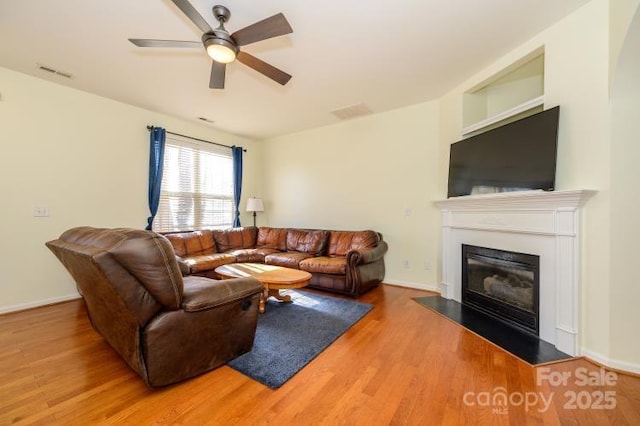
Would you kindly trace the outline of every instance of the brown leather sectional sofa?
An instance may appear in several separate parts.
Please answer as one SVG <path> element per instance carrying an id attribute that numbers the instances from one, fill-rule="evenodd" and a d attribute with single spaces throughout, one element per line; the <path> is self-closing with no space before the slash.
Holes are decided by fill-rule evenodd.
<path id="1" fill-rule="evenodd" d="M 354 231 L 339 231 L 260 227 L 246 227 L 221 230 L 204 230 L 164 234 L 172 244 L 184 275 L 198 275 L 213 278 L 218 278 L 214 271 L 216 267 L 230 263 L 244 262 L 263 263 L 304 270 L 312 273 L 312 278 L 309 287 L 340 293 L 356 297 L 376 286 L 383 280 L 385 272 L 384 257 L 388 247 L 380 234 L 372 230 Z"/>

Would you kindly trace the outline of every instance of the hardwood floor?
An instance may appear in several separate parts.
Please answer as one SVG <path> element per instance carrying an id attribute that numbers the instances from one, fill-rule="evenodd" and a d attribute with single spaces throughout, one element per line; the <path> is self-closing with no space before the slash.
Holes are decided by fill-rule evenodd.
<path id="1" fill-rule="evenodd" d="M 599 377 L 600 367 L 581 359 L 534 368 L 410 299 L 426 292 L 383 285 L 359 299 L 376 305 L 372 311 L 281 388 L 272 390 L 226 366 L 186 382 L 157 390 L 149 390 L 90 326 L 80 300 L 0 316 L 0 424 L 209 424 L 345 424 L 349 425 L 424 424 L 515 424 L 640 425 L 640 378 L 610 372 L 607 384 Z M 564 373 L 566 384 L 560 382 Z"/>

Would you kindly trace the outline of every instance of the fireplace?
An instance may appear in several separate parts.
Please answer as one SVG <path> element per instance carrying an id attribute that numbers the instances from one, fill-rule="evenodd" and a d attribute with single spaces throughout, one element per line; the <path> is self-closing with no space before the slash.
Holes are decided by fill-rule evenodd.
<path id="1" fill-rule="evenodd" d="M 532 191 L 456 197 L 435 202 L 442 211 L 442 274 L 439 288 L 442 297 L 462 303 L 462 244 L 483 247 L 497 247 L 517 253 L 530 253 L 539 256 L 539 300 L 538 337 L 565 353 L 576 356 L 580 355 L 580 297 L 580 208 L 595 191 L 586 190 L 569 191 Z"/>
<path id="2" fill-rule="evenodd" d="M 539 256 L 470 245 L 462 244 L 462 304 L 471 307 L 507 324 L 537 336 L 539 335 Z"/>

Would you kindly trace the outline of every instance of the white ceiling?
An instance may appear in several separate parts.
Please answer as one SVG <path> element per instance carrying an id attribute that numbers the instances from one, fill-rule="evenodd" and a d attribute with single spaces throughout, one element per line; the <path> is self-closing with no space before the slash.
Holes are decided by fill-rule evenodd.
<path id="1" fill-rule="evenodd" d="M 0 66 L 137 106 L 195 121 L 201 116 L 214 120 L 213 127 L 247 137 L 260 139 L 339 122 L 329 111 L 362 102 L 375 113 L 434 99 L 445 93 L 482 68 L 587 2 L 583 0 L 381 0 L 328 0 L 317 2 L 294 0 L 219 0 L 231 10 L 231 19 L 225 26 L 231 32 L 282 11 L 295 31 L 291 34 L 249 45 L 242 49 L 294 76 L 286 86 L 281 86 L 238 62 L 228 65 L 225 90 L 209 90 L 210 61 L 203 50 L 193 50 L 137 48 L 128 42 L 128 38 L 166 39 L 199 41 L 201 33 L 170 0 L 0 0 Z M 194 6 L 213 28 L 218 27 L 210 9 L 218 0 L 192 0 Z M 74 75 L 68 79 L 41 71 L 36 64 L 43 64 Z"/>

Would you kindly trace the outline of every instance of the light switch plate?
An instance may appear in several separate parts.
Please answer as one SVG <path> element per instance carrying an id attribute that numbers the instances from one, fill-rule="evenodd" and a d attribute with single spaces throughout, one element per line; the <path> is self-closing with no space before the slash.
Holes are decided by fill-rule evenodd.
<path id="1" fill-rule="evenodd" d="M 36 217 L 49 217 L 50 213 L 49 212 L 49 208 L 46 206 L 34 206 L 33 212 L 33 216 Z"/>

